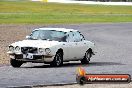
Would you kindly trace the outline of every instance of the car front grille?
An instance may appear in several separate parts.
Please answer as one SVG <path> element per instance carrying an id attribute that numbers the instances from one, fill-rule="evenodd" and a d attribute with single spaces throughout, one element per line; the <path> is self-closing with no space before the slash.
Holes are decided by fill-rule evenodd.
<path id="1" fill-rule="evenodd" d="M 38 53 L 37 50 L 37 48 L 35 47 L 21 47 L 21 51 L 23 54 L 32 53 Z"/>

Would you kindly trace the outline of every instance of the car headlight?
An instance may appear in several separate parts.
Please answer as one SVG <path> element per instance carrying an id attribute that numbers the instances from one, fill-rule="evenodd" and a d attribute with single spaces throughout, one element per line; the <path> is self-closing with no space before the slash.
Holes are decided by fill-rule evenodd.
<path id="1" fill-rule="evenodd" d="M 46 48 L 45 51 L 46 54 L 50 54 L 51 52 L 52 51 L 48 48 Z"/>
<path id="2" fill-rule="evenodd" d="M 40 53 L 44 54 L 45 50 L 46 49 L 40 48 L 39 49 L 39 53 Z"/>
<path id="3" fill-rule="evenodd" d="M 15 48 L 15 52 L 16 50 L 17 52 L 21 50 L 19 46 L 16 46 Z"/>
<path id="4" fill-rule="evenodd" d="M 13 46 L 9 46 L 9 51 L 14 52 L 14 47 Z"/>

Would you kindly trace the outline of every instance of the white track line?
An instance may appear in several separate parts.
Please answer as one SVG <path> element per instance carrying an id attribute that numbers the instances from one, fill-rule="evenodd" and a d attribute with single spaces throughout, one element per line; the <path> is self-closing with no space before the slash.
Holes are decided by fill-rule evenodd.
<path id="1" fill-rule="evenodd" d="M 48 0 L 48 2 L 52 2 L 63 3 L 68 3 L 75 4 L 73 3 L 78 4 L 86 4 L 99 5 L 119 5 L 132 6 L 132 2 L 103 2 L 89 1 L 78 1 L 64 0 Z"/>

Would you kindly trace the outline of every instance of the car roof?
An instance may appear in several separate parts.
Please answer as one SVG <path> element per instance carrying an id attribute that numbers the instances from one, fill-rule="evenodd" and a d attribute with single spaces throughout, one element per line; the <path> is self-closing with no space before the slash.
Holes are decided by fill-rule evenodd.
<path id="1" fill-rule="evenodd" d="M 39 28 L 34 30 L 52 30 L 57 31 L 68 32 L 79 31 L 77 30 L 72 29 L 60 28 Z"/>

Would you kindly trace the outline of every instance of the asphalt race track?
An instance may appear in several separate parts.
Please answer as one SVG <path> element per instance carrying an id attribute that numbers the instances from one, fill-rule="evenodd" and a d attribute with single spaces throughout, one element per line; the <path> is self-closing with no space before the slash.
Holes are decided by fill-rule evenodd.
<path id="1" fill-rule="evenodd" d="M 116 73 L 114 74 L 124 73 L 132 75 L 132 23 L 109 23 L 105 24 L 85 24 L 65 25 L 53 25 L 48 27 L 61 27 L 72 28 L 80 30 L 85 36 L 88 40 L 95 42 L 95 43 L 97 47 L 97 54 L 91 58 L 91 63 L 87 65 L 83 65 L 83 66 L 80 64 L 80 61 L 74 62 L 64 63 L 64 66 L 56 68 L 48 66 L 50 65 L 38 64 L 29 63 L 27 64 L 23 64 L 21 68 L 14 68 L 10 66 L 4 66 L 0 67 L 0 88 L 4 87 L 15 87 L 20 86 L 39 85 L 57 84 L 62 83 L 74 83 L 76 82 L 75 78 L 76 72 L 77 67 L 81 66 L 84 67 L 86 69 L 87 73 L 104 73 L 102 74 L 109 73 Z"/>

